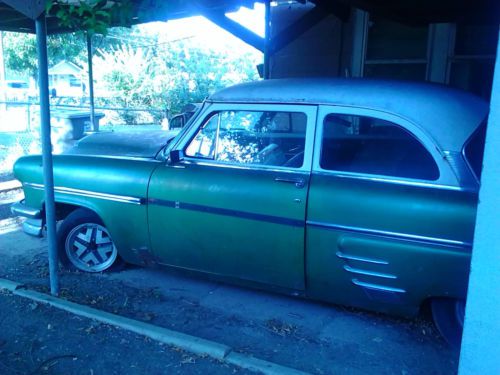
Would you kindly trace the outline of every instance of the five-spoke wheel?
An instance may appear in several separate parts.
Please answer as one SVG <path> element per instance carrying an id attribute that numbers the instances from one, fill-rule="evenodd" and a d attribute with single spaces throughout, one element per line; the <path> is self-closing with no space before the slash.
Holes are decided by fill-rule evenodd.
<path id="1" fill-rule="evenodd" d="M 87 272 L 101 272 L 109 269 L 120 261 L 116 247 L 102 221 L 96 214 L 88 210 L 79 208 L 68 215 L 61 225 L 58 231 L 58 242 L 59 254 L 61 262 L 65 266 Z"/>

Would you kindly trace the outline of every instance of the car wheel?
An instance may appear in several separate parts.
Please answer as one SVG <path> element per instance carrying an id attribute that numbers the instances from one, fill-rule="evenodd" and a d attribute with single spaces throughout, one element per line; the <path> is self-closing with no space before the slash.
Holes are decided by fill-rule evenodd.
<path id="1" fill-rule="evenodd" d="M 442 298 L 432 299 L 431 308 L 434 322 L 444 339 L 454 348 L 460 348 L 464 323 L 465 309 L 465 300 L 460 299 Z"/>
<path id="2" fill-rule="evenodd" d="M 119 256 L 116 247 L 102 221 L 95 213 L 89 210 L 79 208 L 68 215 L 59 228 L 58 233 L 58 250 L 60 261 L 66 268 L 71 269 L 94 273 L 117 269 L 123 266 L 123 262 Z"/>

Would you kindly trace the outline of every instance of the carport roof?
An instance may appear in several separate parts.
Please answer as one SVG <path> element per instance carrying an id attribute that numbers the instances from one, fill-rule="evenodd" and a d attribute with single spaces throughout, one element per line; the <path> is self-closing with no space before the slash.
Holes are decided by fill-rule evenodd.
<path id="1" fill-rule="evenodd" d="M 499 16 L 498 8 L 500 3 L 496 0 L 396 0 L 311 0 L 328 12 L 334 12 L 347 6 L 356 7 L 403 22 L 412 23 L 475 21 L 488 22 L 498 22 Z M 252 7 L 255 2 L 264 2 L 264 0 L 199 0 L 195 1 L 179 0 L 129 0 L 131 5 L 131 24 L 137 24 L 154 21 L 164 21 L 198 15 L 208 12 L 225 13 L 237 10 L 241 6 Z M 44 0 L 27 0 L 23 1 L 11 0 L 0 0 L 0 30 L 24 32 L 35 32 L 34 19 L 43 9 Z M 55 17 L 47 17 L 47 24 L 48 34 L 69 31 L 59 26 L 58 21 Z M 119 25 L 120 23 L 117 18 L 113 24 Z M 80 0 L 71 0 L 75 3 Z"/>
<path id="2" fill-rule="evenodd" d="M 199 15 L 206 11 L 227 13 L 238 9 L 243 6 L 252 7 L 255 2 L 262 2 L 253 0 L 212 0 L 198 1 L 176 0 L 129 0 L 131 7 L 131 24 L 137 24 L 155 21 L 164 21 Z M 0 0 L 0 30 L 22 32 L 35 32 L 35 24 L 33 20 L 43 9 L 38 3 L 44 3 L 44 0 L 28 0 L 24 1 L 8 0 Z M 47 32 L 50 34 L 71 31 L 60 26 L 56 17 L 47 16 Z M 118 18 L 112 21 L 112 25 L 127 26 L 131 25 L 122 25 Z M 67 2 L 78 3 L 80 0 Z M 22 8 L 22 12 L 18 11 Z"/>

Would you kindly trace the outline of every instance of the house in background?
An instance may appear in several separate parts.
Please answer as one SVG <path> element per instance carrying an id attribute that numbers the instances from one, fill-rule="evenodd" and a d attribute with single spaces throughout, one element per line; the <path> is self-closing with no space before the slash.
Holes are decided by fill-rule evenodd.
<path id="1" fill-rule="evenodd" d="M 49 80 L 49 84 L 51 95 L 54 95 L 54 89 L 57 96 L 83 96 L 86 91 L 86 85 L 84 81 L 86 77 L 86 72 L 75 64 L 67 61 L 63 60 L 48 70 Z"/>

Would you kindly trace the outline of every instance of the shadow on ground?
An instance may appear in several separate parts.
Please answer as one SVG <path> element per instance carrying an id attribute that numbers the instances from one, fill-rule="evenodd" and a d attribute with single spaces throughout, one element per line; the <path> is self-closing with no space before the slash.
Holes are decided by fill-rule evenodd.
<path id="1" fill-rule="evenodd" d="M 459 353 L 446 346 L 426 316 L 413 320 L 408 320 L 312 302 L 290 297 L 236 287 L 160 270 L 130 267 L 120 273 L 108 274 L 61 273 L 61 297 L 110 312 L 137 319 L 232 346 L 238 351 L 280 364 L 315 374 L 365 374 L 369 372 L 389 374 L 456 374 Z M 18 230 L 0 235 L 0 251 L 4 260 L 0 266 L 0 277 L 22 282 L 37 290 L 47 292 L 48 276 L 45 241 L 29 237 Z M 64 321 L 53 322 L 65 328 Z"/>

